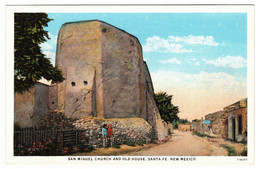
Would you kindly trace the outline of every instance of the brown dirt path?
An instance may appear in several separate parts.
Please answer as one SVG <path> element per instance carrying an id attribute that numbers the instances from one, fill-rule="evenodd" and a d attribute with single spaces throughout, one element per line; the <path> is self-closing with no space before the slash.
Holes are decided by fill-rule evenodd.
<path id="1" fill-rule="evenodd" d="M 172 137 L 167 143 L 155 146 L 151 148 L 142 150 L 141 151 L 124 154 L 124 155 L 145 156 L 227 156 L 227 151 L 223 148 L 211 143 L 207 141 L 202 138 L 195 136 L 190 132 L 183 132 L 175 130 L 175 132 L 172 136 Z"/>

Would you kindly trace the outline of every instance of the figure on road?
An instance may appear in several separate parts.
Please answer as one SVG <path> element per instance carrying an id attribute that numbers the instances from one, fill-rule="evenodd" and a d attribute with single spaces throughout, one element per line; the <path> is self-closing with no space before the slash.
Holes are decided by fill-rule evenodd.
<path id="1" fill-rule="evenodd" d="M 112 147 L 113 143 L 114 143 L 114 139 L 112 126 L 110 123 L 108 126 L 107 132 L 108 130 L 108 138 L 110 146 Z"/>
<path id="2" fill-rule="evenodd" d="M 107 139 L 108 135 L 107 130 L 107 126 L 105 123 L 102 128 L 102 134 L 103 146 L 104 148 L 107 147 Z"/>

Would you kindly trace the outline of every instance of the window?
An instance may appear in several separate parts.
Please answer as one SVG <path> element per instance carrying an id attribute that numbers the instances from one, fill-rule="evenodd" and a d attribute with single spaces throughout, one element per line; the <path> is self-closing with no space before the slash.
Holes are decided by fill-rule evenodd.
<path id="1" fill-rule="evenodd" d="M 89 83 L 86 81 L 84 81 L 84 85 L 87 85 Z"/>
<path id="2" fill-rule="evenodd" d="M 74 86 L 77 84 L 75 82 L 71 82 L 71 85 Z"/>
<path id="3" fill-rule="evenodd" d="M 106 31 L 106 28 L 103 28 L 102 31 L 104 33 L 106 33 L 107 29 Z"/>
<path id="4" fill-rule="evenodd" d="M 238 133 L 241 134 L 242 134 L 242 115 L 239 115 L 238 118 Z"/>

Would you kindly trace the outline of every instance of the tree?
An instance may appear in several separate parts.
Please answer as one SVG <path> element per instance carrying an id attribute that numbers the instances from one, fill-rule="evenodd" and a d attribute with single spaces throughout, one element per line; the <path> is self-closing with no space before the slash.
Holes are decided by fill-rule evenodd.
<path id="1" fill-rule="evenodd" d="M 172 95 L 169 95 L 165 92 L 159 92 L 154 95 L 155 100 L 156 104 L 159 110 L 159 112 L 161 116 L 164 121 L 172 123 L 175 120 L 179 120 L 179 118 L 178 116 L 179 110 L 178 106 L 174 106 L 171 101 L 172 99 Z"/>
<path id="2" fill-rule="evenodd" d="M 15 33 L 14 46 L 14 84 L 15 92 L 21 93 L 28 90 L 36 84 L 42 77 L 48 80 L 52 80 L 52 83 L 58 82 L 62 82 L 64 79 L 60 70 L 52 65 L 49 59 L 44 56 L 39 45 L 49 39 L 48 32 L 44 30 L 44 27 L 48 26 L 48 24 L 51 20 L 46 13 L 15 13 L 14 28 Z"/>
<path id="3" fill-rule="evenodd" d="M 186 119 L 179 119 L 178 123 L 179 121 L 179 124 L 191 124 L 191 122 Z"/>

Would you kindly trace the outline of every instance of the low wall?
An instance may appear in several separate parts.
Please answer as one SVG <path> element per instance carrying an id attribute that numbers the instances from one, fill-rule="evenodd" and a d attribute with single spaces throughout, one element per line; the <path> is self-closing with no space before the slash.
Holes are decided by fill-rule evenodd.
<path id="1" fill-rule="evenodd" d="M 140 142 L 145 143 L 149 143 L 155 138 L 155 134 L 153 129 L 151 125 L 146 121 L 142 118 L 124 118 L 102 119 L 94 117 L 90 117 L 83 119 L 79 119 L 75 120 L 68 118 L 61 112 L 54 112 L 46 115 L 43 118 L 36 126 L 36 128 L 45 127 L 51 127 L 61 129 L 76 129 L 85 130 L 82 135 L 81 138 L 83 144 L 92 146 L 96 148 L 102 147 L 102 128 L 103 124 L 111 124 L 113 129 L 115 142 L 123 144 L 127 141 Z"/>
<path id="2" fill-rule="evenodd" d="M 178 126 L 178 130 L 181 131 L 190 131 L 191 129 L 191 125 L 189 124 L 179 124 Z"/>
<path id="3" fill-rule="evenodd" d="M 76 129 L 83 129 L 85 130 L 86 144 L 87 144 L 94 147 L 102 147 L 102 128 L 103 124 L 111 124 L 113 129 L 114 135 L 114 141 L 118 143 L 123 144 L 127 141 L 139 142 L 146 143 L 150 143 L 154 137 L 154 133 L 152 128 L 144 119 L 140 118 L 132 118 L 110 119 L 100 119 L 95 118 L 91 119 L 81 119 L 77 120 L 72 124 L 74 125 Z"/>

